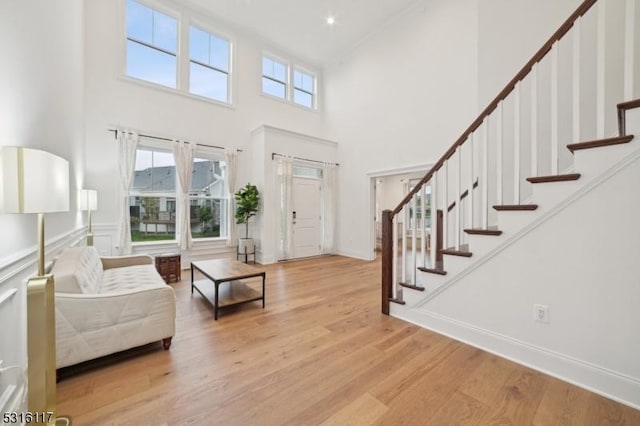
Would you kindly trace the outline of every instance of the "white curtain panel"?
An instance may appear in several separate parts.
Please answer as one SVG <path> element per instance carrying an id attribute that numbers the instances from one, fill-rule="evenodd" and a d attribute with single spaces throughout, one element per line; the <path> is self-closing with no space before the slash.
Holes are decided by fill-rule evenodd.
<path id="1" fill-rule="evenodd" d="M 291 197 L 292 183 L 293 158 L 284 156 L 275 156 L 274 161 L 274 175 L 276 179 L 276 184 L 279 191 L 279 219 L 278 228 L 279 232 L 278 259 L 281 260 L 290 259 L 292 256 L 292 201 Z"/>
<path id="2" fill-rule="evenodd" d="M 234 195 L 236 191 L 237 169 L 238 155 L 236 151 L 226 151 L 226 175 L 225 179 L 228 193 L 227 214 L 229 225 L 229 233 L 227 241 L 227 247 L 236 247 L 238 243 L 237 228 L 235 217 L 235 197 Z"/>
<path id="3" fill-rule="evenodd" d="M 118 129 L 117 132 L 117 138 L 119 170 L 119 224 L 117 238 L 117 246 L 120 254 L 125 255 L 132 253 L 131 229 L 130 223 L 129 194 L 133 180 L 135 164 L 136 152 L 139 138 L 137 133 Z"/>
<path id="4" fill-rule="evenodd" d="M 176 167 L 176 175 L 177 173 L 180 189 L 180 194 L 177 201 L 177 222 L 180 242 L 179 242 L 181 250 L 188 250 L 193 246 L 190 222 L 190 205 L 189 192 L 192 180 L 193 164 L 195 153 L 195 144 L 187 143 L 180 141 L 175 141 L 173 147 L 173 151 Z"/>
<path id="5" fill-rule="evenodd" d="M 336 208 L 337 184 L 337 165 L 324 162 L 322 170 L 322 235 L 321 250 L 322 254 L 332 254 L 334 251 L 335 229 Z"/>

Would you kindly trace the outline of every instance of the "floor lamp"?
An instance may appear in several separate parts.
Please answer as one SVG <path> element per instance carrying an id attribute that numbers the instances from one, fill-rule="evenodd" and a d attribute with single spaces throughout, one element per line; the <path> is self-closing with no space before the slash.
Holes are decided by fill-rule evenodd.
<path id="1" fill-rule="evenodd" d="M 29 279 L 27 285 L 28 398 L 27 407 L 28 412 L 42 414 L 45 419 L 38 419 L 41 423 L 56 424 L 55 410 L 56 406 L 55 298 L 54 279 L 52 275 L 45 275 L 45 230 L 44 213 L 69 211 L 69 163 L 64 159 L 45 151 L 27 148 L 1 146 L 0 151 L 0 213 L 37 214 L 38 256 L 38 268 L 37 276 Z"/>
<path id="2" fill-rule="evenodd" d="M 79 209 L 82 211 L 88 211 L 88 227 L 86 245 L 89 246 L 93 246 L 92 219 L 92 211 L 97 209 L 97 191 L 90 189 L 81 189 L 79 196 Z"/>

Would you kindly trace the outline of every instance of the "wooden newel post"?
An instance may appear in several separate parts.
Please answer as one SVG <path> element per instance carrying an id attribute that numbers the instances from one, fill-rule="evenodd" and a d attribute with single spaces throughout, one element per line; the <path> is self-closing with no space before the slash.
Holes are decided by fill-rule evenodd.
<path id="1" fill-rule="evenodd" d="M 393 222 L 390 210 L 384 210 L 382 213 L 382 268 L 381 280 L 382 286 L 381 292 L 382 302 L 381 306 L 383 314 L 389 315 L 389 300 L 392 296 L 393 258 Z"/>

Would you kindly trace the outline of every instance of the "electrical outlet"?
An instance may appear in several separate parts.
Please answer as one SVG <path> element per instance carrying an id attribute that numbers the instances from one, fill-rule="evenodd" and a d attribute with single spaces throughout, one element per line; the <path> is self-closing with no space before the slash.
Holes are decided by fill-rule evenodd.
<path id="1" fill-rule="evenodd" d="M 549 308 L 547 305 L 535 304 L 534 305 L 533 313 L 534 317 L 534 321 L 545 323 L 549 323 Z"/>

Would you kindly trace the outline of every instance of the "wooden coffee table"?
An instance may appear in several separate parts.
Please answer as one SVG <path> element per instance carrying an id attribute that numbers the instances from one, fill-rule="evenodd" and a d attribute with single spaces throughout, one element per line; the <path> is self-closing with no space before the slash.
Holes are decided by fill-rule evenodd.
<path id="1" fill-rule="evenodd" d="M 219 308 L 222 307 L 262 300 L 262 307 L 265 308 L 265 290 L 266 272 L 254 267 L 235 260 L 220 259 L 220 260 L 191 261 L 191 292 L 196 289 L 214 309 L 214 319 L 217 320 Z M 257 291 L 242 281 L 253 277 L 262 277 L 262 293 Z M 208 279 L 194 281 L 194 270 L 198 271 Z M 224 283 L 229 285 L 220 286 Z"/>

